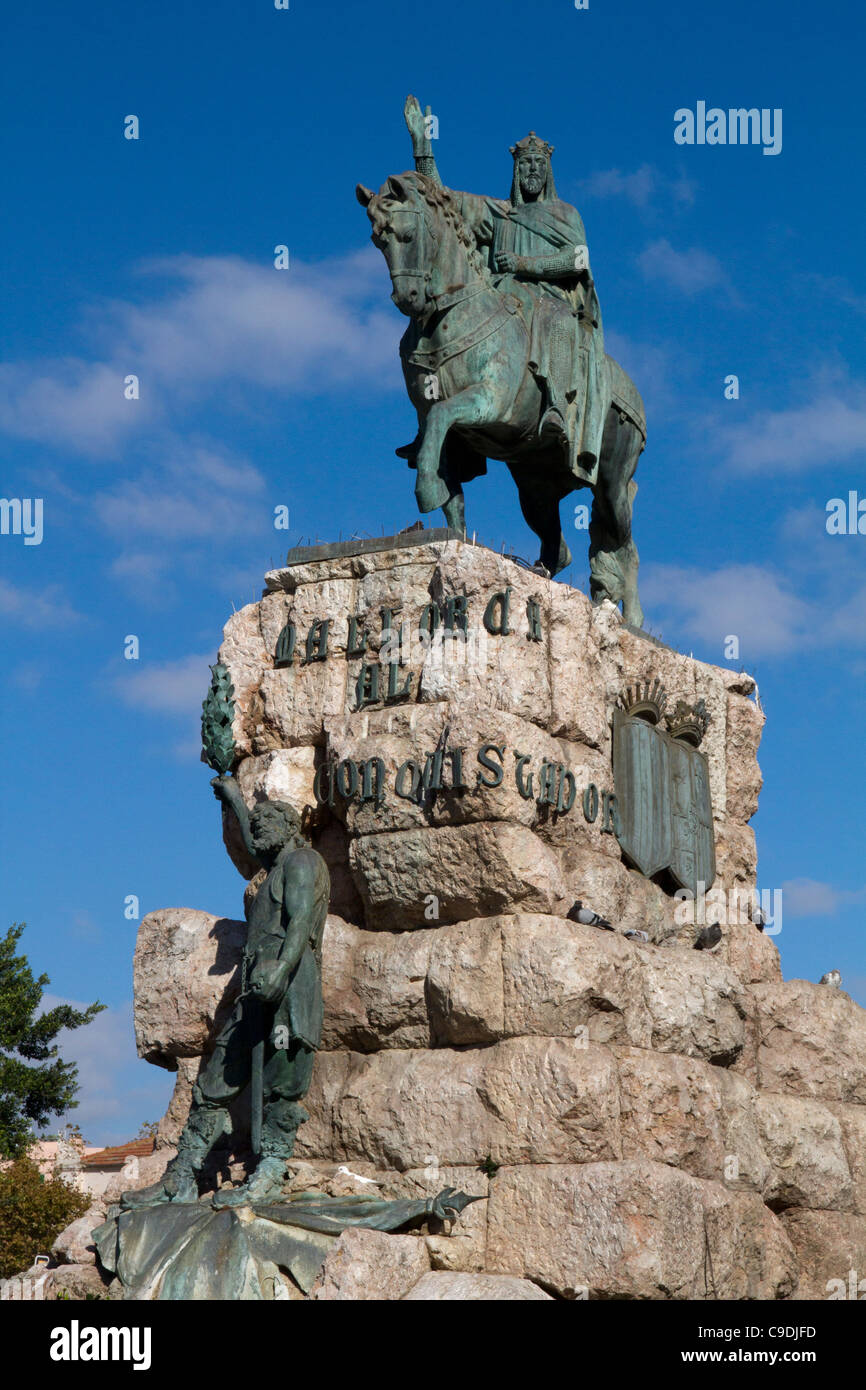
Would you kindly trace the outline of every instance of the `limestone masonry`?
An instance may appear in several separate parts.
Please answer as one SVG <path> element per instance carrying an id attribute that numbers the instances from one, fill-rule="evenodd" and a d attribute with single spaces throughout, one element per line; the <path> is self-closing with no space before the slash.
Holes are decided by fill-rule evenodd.
<path id="1" fill-rule="evenodd" d="M 718 948 L 698 952 L 670 880 L 650 881 L 623 860 L 611 744 L 612 715 L 624 691 L 660 679 L 671 701 L 704 702 L 710 720 L 700 750 L 706 755 L 715 842 L 716 890 L 750 892 L 756 885 L 755 812 L 762 780 L 756 757 L 764 721 L 751 677 L 694 661 L 623 625 L 619 612 L 479 546 L 421 537 L 418 545 L 306 561 L 268 574 L 264 598 L 231 616 L 220 653 L 235 686 L 237 775 L 247 803 L 267 797 L 310 808 L 313 842 L 329 863 L 333 889 L 323 957 L 325 1033 L 287 1185 L 418 1197 L 454 1185 L 489 1198 L 468 1208 L 452 1234 L 394 1235 L 355 1229 L 336 1239 L 312 1298 L 825 1298 L 854 1269 L 866 1274 L 866 1014 L 845 993 L 805 981 L 783 982 L 775 940 L 747 920 L 725 924 Z M 136 1031 L 140 1055 L 177 1071 L 177 1088 L 141 1182 L 155 1179 L 183 1125 L 199 1061 L 237 993 L 244 924 L 188 909 L 166 909 L 142 921 L 135 958 Z M 611 921 L 615 931 L 580 925 L 565 916 L 577 898 Z M 227 831 L 227 848 L 245 877 L 253 867 Z"/>

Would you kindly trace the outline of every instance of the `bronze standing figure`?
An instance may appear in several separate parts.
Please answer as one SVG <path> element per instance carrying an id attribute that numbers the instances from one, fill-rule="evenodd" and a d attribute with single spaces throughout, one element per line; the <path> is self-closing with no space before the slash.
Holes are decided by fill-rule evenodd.
<path id="1" fill-rule="evenodd" d="M 123 1204 L 126 1209 L 166 1202 L 197 1202 L 197 1176 L 226 1125 L 229 1103 L 250 1086 L 252 1149 L 259 1162 L 247 1183 L 214 1196 L 214 1206 L 237 1206 L 277 1200 L 298 1128 L 308 1116 L 300 1102 L 309 1088 L 322 1030 L 321 940 L 328 909 L 330 878 L 324 859 L 304 841 L 299 814 L 285 802 L 261 802 L 249 813 L 235 779 L 222 775 L 212 780 L 215 795 L 236 815 L 246 849 L 266 873 L 248 908 L 248 935 L 244 953 L 242 991 L 229 1022 L 223 1027 L 194 1087 L 192 1107 L 175 1156 L 159 1183 L 124 1195 Z"/>

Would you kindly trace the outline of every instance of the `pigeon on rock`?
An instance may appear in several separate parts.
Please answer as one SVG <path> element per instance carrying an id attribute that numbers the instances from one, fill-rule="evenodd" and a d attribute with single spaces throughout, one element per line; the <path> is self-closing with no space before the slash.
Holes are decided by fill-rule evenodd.
<path id="1" fill-rule="evenodd" d="M 699 950 L 710 950 L 716 947 L 722 939 L 722 933 L 721 926 L 717 923 L 701 929 L 694 943 L 694 949 Z"/>
<path id="2" fill-rule="evenodd" d="M 567 914 L 568 919 L 582 924 L 600 927 L 606 930 L 614 930 L 611 923 L 592 910 L 584 906 L 582 902 L 577 900 Z"/>
<path id="3" fill-rule="evenodd" d="M 763 932 L 767 919 L 762 909 L 759 905 L 755 904 L 752 910 L 751 917 L 752 923 L 756 926 L 759 931 Z"/>
<path id="4" fill-rule="evenodd" d="M 839 971 L 834 969 L 826 973 L 821 977 L 820 984 L 837 988 L 841 987 L 842 981 L 842 977 Z"/>
<path id="5" fill-rule="evenodd" d="M 622 934 L 628 939 L 640 941 L 647 944 L 649 941 L 648 933 L 642 930 L 634 929 L 630 929 Z"/>

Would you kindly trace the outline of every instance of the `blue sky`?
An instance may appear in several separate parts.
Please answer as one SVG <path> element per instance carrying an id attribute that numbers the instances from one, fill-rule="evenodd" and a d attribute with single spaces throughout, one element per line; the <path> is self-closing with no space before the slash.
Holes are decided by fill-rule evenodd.
<path id="1" fill-rule="evenodd" d="M 25 951 L 60 999 L 103 1000 L 110 1010 L 66 1049 L 80 1058 L 84 1088 L 77 1118 L 92 1142 L 122 1141 L 163 1111 L 172 1078 L 135 1059 L 131 1039 L 131 964 L 136 924 L 123 918 L 124 897 L 240 916 L 242 883 L 224 854 L 207 772 L 198 762 L 197 721 L 208 673 L 227 614 L 258 596 L 262 574 L 298 539 L 396 530 L 416 519 L 410 478 L 392 452 L 415 428 L 395 357 L 403 324 L 353 190 L 412 164 L 401 108 L 410 89 L 439 116 L 439 169 L 452 187 L 507 197 L 512 143 L 532 127 L 554 144 L 558 192 L 582 211 L 605 321 L 606 343 L 642 389 L 650 426 L 634 519 L 648 628 L 675 646 L 722 665 L 725 635 L 739 636 L 740 663 L 757 676 L 768 721 L 760 757 L 766 783 L 758 815 L 759 887 L 785 889 L 781 947 L 784 974 L 814 979 L 834 965 L 864 1005 L 863 686 L 866 673 L 866 536 L 828 536 L 826 502 L 866 488 L 866 280 L 862 267 L 862 6 L 851 3 L 698 6 L 595 0 L 582 12 L 567 1 L 407 4 L 252 0 L 74 6 L 51 0 L 4 15 L 2 119 L 4 319 L 0 388 L 1 495 L 45 499 L 42 545 L 0 535 L 0 596 L 6 701 L 2 835 L 3 921 L 26 920 Z M 675 144 L 674 111 L 697 105 L 782 109 L 783 149 Z M 536 558 L 509 479 L 480 480 L 467 491 L 468 525 L 491 543 Z M 587 560 L 579 537 L 569 581 L 584 584 Z M 289 538 L 271 524 L 278 503 L 290 506 Z M 121 380 L 139 374 L 141 399 L 124 401 Z M 141 660 L 123 661 L 123 639 L 139 636 Z M 291 270 L 273 269 L 273 248 L 289 245 Z M 140 117 L 140 140 L 123 139 L 126 115 Z M 723 399 L 727 374 L 739 376 L 740 399 Z"/>

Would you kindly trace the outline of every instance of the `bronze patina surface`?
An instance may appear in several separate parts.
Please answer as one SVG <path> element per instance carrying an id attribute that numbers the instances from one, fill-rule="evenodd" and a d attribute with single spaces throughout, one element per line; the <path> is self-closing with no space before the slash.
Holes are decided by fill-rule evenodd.
<path id="1" fill-rule="evenodd" d="M 601 313 L 582 220 L 576 209 L 556 196 L 551 160 L 554 148 L 532 133 L 512 147 L 513 176 L 508 200 L 449 190 L 442 183 L 418 102 L 410 95 L 403 110 L 413 144 L 415 171 L 391 176 L 377 193 L 359 184 L 356 192 L 372 223 L 372 238 L 385 257 L 392 278 L 394 303 L 411 321 L 399 347 L 407 389 L 419 421 L 415 440 L 397 451 L 417 471 L 416 498 L 422 514 L 442 507 L 449 527 L 465 535 L 464 483 L 486 472 L 488 457 L 505 462 L 515 480 L 524 517 L 541 542 L 540 562 L 552 575 L 572 561 L 560 524 L 559 502 L 577 487 L 591 487 L 590 560 L 592 596 L 622 604 L 625 621 L 640 628 L 643 618 L 637 591 L 638 556 L 631 532 L 635 469 L 646 438 L 644 406 L 633 383 L 604 349 Z"/>

